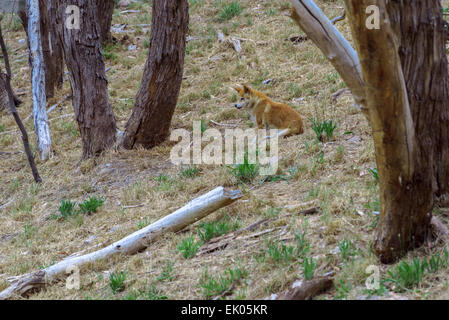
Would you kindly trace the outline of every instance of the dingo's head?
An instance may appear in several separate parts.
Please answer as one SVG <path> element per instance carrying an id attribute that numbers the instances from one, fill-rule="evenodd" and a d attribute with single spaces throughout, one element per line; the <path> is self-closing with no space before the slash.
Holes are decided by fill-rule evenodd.
<path id="1" fill-rule="evenodd" d="M 251 97 L 250 95 L 251 91 L 249 87 L 245 85 L 235 85 L 237 86 L 233 86 L 232 89 L 236 90 L 238 94 L 239 99 L 239 103 L 237 103 L 234 105 L 237 109 L 241 109 L 244 107 L 248 106 Z"/>

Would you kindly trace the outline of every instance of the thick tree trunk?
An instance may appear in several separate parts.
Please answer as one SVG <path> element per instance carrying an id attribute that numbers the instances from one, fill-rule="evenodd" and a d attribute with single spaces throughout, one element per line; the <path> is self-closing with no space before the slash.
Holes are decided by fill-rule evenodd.
<path id="1" fill-rule="evenodd" d="M 66 64 L 69 71 L 73 97 L 73 104 L 83 144 L 83 158 L 95 156 L 114 144 L 117 130 L 113 111 L 109 102 L 105 69 L 101 48 L 101 36 L 96 11 L 98 4 L 101 0 L 81 0 L 71 1 L 67 0 L 61 1 L 52 0 L 52 5 L 58 8 L 57 26 L 63 48 Z M 80 9 L 80 30 L 65 28 L 66 11 L 67 5 L 77 5 Z"/>
<path id="2" fill-rule="evenodd" d="M 135 105 L 131 116 L 127 123 L 123 141 L 123 146 L 129 150 L 137 144 L 150 148 L 164 141 L 168 135 L 172 116 L 177 102 L 182 79 L 185 51 L 186 35 L 189 17 L 187 0 L 154 0 L 149 55 L 145 67 L 141 86 L 136 97 Z"/>
<path id="3" fill-rule="evenodd" d="M 381 215 L 376 233 L 374 247 L 382 262 L 391 263 L 407 251 L 423 243 L 428 234 L 435 194 L 446 193 L 447 188 L 448 144 L 448 74 L 440 0 L 406 1 L 401 0 L 385 2 L 381 0 L 373 2 L 380 10 L 380 30 L 367 30 L 365 23 L 367 17 L 365 9 L 374 1 L 363 0 L 346 0 L 353 34 L 362 64 L 363 77 L 366 84 L 366 93 L 373 134 L 380 184 Z"/>
<path id="4" fill-rule="evenodd" d="M 112 38 L 110 29 L 111 29 L 112 16 L 114 8 L 114 0 L 104 0 L 99 2 L 97 9 L 98 19 L 100 25 L 102 42 L 109 41 L 111 41 Z"/>

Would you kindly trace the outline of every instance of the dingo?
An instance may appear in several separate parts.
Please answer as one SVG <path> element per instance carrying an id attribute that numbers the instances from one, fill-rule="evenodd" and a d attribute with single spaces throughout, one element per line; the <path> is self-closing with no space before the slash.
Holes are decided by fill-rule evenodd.
<path id="1" fill-rule="evenodd" d="M 232 88 L 238 92 L 240 99 L 240 103 L 235 104 L 236 109 L 249 108 L 252 120 L 259 129 L 272 127 L 282 130 L 278 133 L 278 137 L 302 134 L 304 131 L 302 118 L 296 111 L 289 106 L 285 104 L 273 101 L 264 94 L 245 85 L 237 85 Z"/>

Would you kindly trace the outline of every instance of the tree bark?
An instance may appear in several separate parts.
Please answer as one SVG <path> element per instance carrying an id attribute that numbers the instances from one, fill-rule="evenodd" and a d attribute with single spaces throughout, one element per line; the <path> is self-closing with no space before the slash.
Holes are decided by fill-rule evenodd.
<path id="1" fill-rule="evenodd" d="M 64 56 L 69 73 L 73 96 L 73 105 L 83 144 L 83 158 L 95 156 L 114 144 L 117 130 L 113 111 L 109 102 L 105 67 L 101 50 L 101 37 L 99 24 L 97 18 L 97 5 L 103 0 L 81 0 L 71 1 L 67 0 L 61 1 L 52 0 L 52 5 L 58 8 L 57 21 L 58 32 L 63 46 Z M 67 5 L 77 5 L 80 10 L 80 29 L 70 29 L 65 26 L 66 11 Z"/>
<path id="2" fill-rule="evenodd" d="M 182 79 L 187 31 L 189 18 L 188 13 L 188 0 L 153 0 L 152 26 L 150 39 L 149 54 L 145 67 L 141 86 L 137 94 L 132 114 L 127 124 L 122 143 L 126 149 L 130 149 L 137 145 L 141 145 L 146 148 L 151 148 L 165 140 L 168 135 L 172 116 L 177 102 Z"/>
<path id="3" fill-rule="evenodd" d="M 112 38 L 111 33 L 111 26 L 112 18 L 114 7 L 114 0 L 103 0 L 98 3 L 97 11 L 99 24 L 100 24 L 102 42 L 107 42 L 111 41 Z"/>
<path id="4" fill-rule="evenodd" d="M 410 6 L 410 1 L 396 0 L 388 3 L 387 8 L 391 22 L 399 39 L 399 52 L 402 68 L 406 82 L 411 111 L 416 132 L 417 142 L 420 149 L 425 151 L 421 159 L 425 167 L 429 167 L 428 175 L 433 175 L 433 183 L 432 187 L 436 195 L 447 199 L 449 191 L 449 85 L 448 64 L 446 52 L 446 45 L 445 22 L 441 13 L 442 11 L 441 2 L 437 0 L 427 0 L 415 1 Z"/>
<path id="5" fill-rule="evenodd" d="M 50 98 L 54 96 L 55 88 L 61 88 L 63 81 L 63 70 L 64 72 L 63 57 L 61 43 L 57 40 L 55 27 L 53 22 L 55 21 L 56 17 L 55 15 L 56 9 L 52 8 L 50 0 L 39 0 L 41 16 L 41 29 L 42 45 L 46 71 L 45 69 L 46 89 L 47 98 Z"/>
<path id="6" fill-rule="evenodd" d="M 47 0 L 39 0 L 40 20 L 40 28 L 41 34 L 42 48 L 45 65 L 45 81 L 46 95 L 48 99 L 54 96 L 54 81 L 55 65 L 51 62 L 50 41 L 50 23 L 47 8 Z"/>

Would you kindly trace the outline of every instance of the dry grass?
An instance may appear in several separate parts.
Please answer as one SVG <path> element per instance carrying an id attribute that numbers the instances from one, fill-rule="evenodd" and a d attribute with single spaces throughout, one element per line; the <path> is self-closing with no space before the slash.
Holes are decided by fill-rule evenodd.
<path id="1" fill-rule="evenodd" d="M 263 91 L 272 98 L 289 103 L 307 119 L 318 116 L 339 122 L 333 140 L 325 143 L 317 142 L 308 119 L 305 135 L 280 140 L 281 171 L 290 175 L 289 181 L 261 182 L 261 178 L 256 179 L 255 188 L 246 194 L 245 199 L 208 217 L 205 221 L 217 221 L 226 216 L 244 226 L 274 215 L 287 213 L 289 206 L 312 201 L 323 208 L 320 214 L 308 217 L 307 238 L 311 243 L 310 255 L 317 263 L 317 274 L 333 271 L 339 281 L 349 288 L 343 296 L 335 288 L 317 299 L 356 298 L 364 293 L 365 267 L 379 263 L 370 250 L 373 238 L 372 227 L 378 205 L 377 185 L 368 170 L 375 167 L 373 148 L 369 127 L 363 116 L 353 107 L 351 97 L 343 97 L 333 103 L 330 94 L 345 86 L 334 70 L 311 41 L 295 44 L 285 39 L 302 33 L 285 14 L 289 7 L 288 1 L 240 1 L 243 12 L 222 23 L 217 18 L 222 4 L 230 1 L 191 0 L 190 35 L 196 38 L 188 43 L 184 79 L 178 105 L 173 120 L 173 128 L 191 128 L 193 120 L 232 122 L 239 120 L 242 128 L 250 126 L 249 117 L 232 109 L 233 93 L 227 88 L 234 83 L 246 83 Z M 81 250 L 94 250 L 98 246 L 108 244 L 169 213 L 193 198 L 220 185 L 237 187 L 236 181 L 225 166 L 199 166 L 199 173 L 193 177 L 183 176 L 180 169 L 168 161 L 172 143 L 167 142 L 151 150 L 109 151 L 97 159 L 80 163 L 81 142 L 69 100 L 50 114 L 54 156 L 45 163 L 37 162 L 44 182 L 40 186 L 33 184 L 19 135 L 11 116 L 0 114 L 0 151 L 13 154 L 1 154 L 0 206 L 10 202 L 0 213 L 0 290 L 8 286 L 6 278 L 39 269 Z M 214 277 L 229 269 L 244 267 L 247 272 L 246 283 L 240 282 L 227 298 L 259 299 L 283 290 L 296 279 L 303 277 L 301 263 L 296 258 L 286 264 L 256 258 L 266 251 L 268 240 L 283 239 L 288 246 L 294 246 L 294 233 L 305 225 L 305 217 L 292 216 L 277 219 L 260 229 L 281 227 L 261 237 L 237 241 L 224 250 L 186 260 L 177 250 L 178 243 L 191 234 L 196 234 L 196 225 L 178 234 L 169 234 L 140 254 L 101 261 L 83 270 L 81 291 L 67 291 L 62 281 L 30 296 L 31 299 L 118 299 L 135 297 L 139 289 L 146 290 L 154 283 L 160 295 L 173 299 L 204 299 L 200 284 L 205 269 Z M 113 23 L 128 23 L 131 33 L 114 35 L 120 43 L 106 49 L 110 98 L 119 127 L 123 129 L 130 114 L 147 54 L 148 30 L 137 25 L 151 23 L 151 5 L 137 2 L 141 14 L 115 15 Z M 31 102 L 29 75 L 25 46 L 17 42 L 25 36 L 16 23 L 8 24 L 6 37 L 9 45 L 14 76 L 13 86 L 25 101 L 19 112 L 24 119 L 29 113 Z M 64 198 L 79 202 L 93 195 L 102 196 L 106 201 L 97 213 L 61 221 L 49 219 Z M 419 286 L 401 295 L 411 299 L 445 298 L 449 279 L 445 270 L 425 277 Z M 231 47 L 218 43 L 216 34 L 220 29 L 226 34 L 242 38 L 243 54 L 237 55 Z M 113 271 L 126 271 L 125 291 L 114 295 L 109 287 L 109 273 Z M 344 262 L 336 249 L 345 238 L 350 239 L 357 249 L 350 262 Z M 329 17 L 333 17 L 342 12 L 342 1 L 316 1 Z M 158 281 L 168 261 L 173 265 L 170 280 Z M 67 82 L 50 104 L 71 92 Z M 421 248 L 409 256 L 427 256 L 431 249 Z M 347 21 L 337 26 L 350 39 Z M 31 118 L 26 123 L 29 133 L 34 132 Z M 130 44 L 137 45 L 137 51 L 127 51 Z M 261 83 L 265 79 L 274 79 L 268 86 Z M 140 295 L 139 298 L 154 298 L 154 295 Z M 245 191 L 252 185 L 243 185 Z"/>

